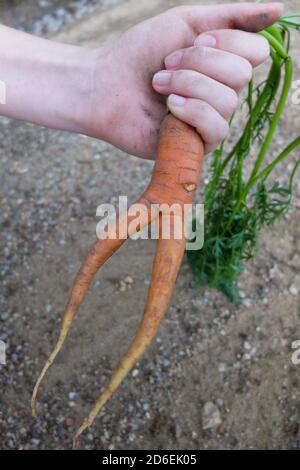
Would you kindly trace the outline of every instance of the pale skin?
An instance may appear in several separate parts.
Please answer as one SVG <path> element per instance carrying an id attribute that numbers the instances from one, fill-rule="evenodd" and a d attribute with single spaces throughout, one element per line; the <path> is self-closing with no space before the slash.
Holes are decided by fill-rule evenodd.
<path id="1" fill-rule="evenodd" d="M 114 41 L 94 49 L 62 44 L 29 35 L 0 25 L 0 78 L 6 85 L 6 104 L 0 104 L 0 111 L 2 115 L 57 129 L 81 133 L 104 140 L 131 154 L 146 158 L 155 158 L 159 129 L 168 107 L 175 116 L 195 127 L 204 141 L 206 153 L 216 148 L 229 132 L 228 120 L 239 105 L 238 95 L 251 79 L 254 68 L 263 63 L 270 55 L 267 40 L 255 33 L 275 22 L 283 14 L 283 5 L 279 3 L 260 4 L 244 3 L 228 5 L 177 7 L 137 25 L 127 31 Z"/>

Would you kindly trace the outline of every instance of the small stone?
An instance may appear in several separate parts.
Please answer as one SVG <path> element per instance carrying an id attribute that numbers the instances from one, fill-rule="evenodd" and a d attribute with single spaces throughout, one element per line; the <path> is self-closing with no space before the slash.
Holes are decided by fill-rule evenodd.
<path id="1" fill-rule="evenodd" d="M 78 393 L 73 391 L 68 393 L 68 398 L 72 401 L 76 398 L 77 394 Z"/>
<path id="2" fill-rule="evenodd" d="M 49 304 L 47 304 L 45 308 L 46 313 L 49 314 L 51 312 L 52 308 L 53 307 Z"/>
<path id="3" fill-rule="evenodd" d="M 246 299 L 242 299 L 244 300 L 242 301 L 244 306 L 247 308 L 250 308 L 252 304 L 251 299 L 247 298 Z"/>
<path id="4" fill-rule="evenodd" d="M 52 4 L 48 1 L 50 0 L 39 0 L 38 3 L 41 8 L 45 8 L 50 6 Z"/>
<path id="5" fill-rule="evenodd" d="M 41 441 L 39 440 L 41 439 L 32 438 L 30 441 L 34 449 L 37 449 Z"/>
<path id="6" fill-rule="evenodd" d="M 290 448 L 294 450 L 298 450 L 300 447 L 300 441 L 294 440 L 292 440 L 290 444 Z"/>
<path id="7" fill-rule="evenodd" d="M 218 367 L 218 371 L 221 373 L 224 373 L 226 371 L 227 365 L 224 363 L 219 363 Z"/>
<path id="8" fill-rule="evenodd" d="M 137 377 L 139 374 L 139 370 L 138 369 L 134 369 L 132 372 L 132 377 Z"/>
<path id="9" fill-rule="evenodd" d="M 127 276 L 125 279 L 125 282 L 128 284 L 132 284 L 134 281 L 132 277 L 131 276 Z"/>
<path id="10" fill-rule="evenodd" d="M 12 449 L 15 447 L 14 441 L 11 439 L 8 441 L 8 447 Z"/>
<path id="11" fill-rule="evenodd" d="M 163 359 L 163 364 L 164 368 L 166 368 L 170 367 L 170 363 L 169 359 Z"/>
<path id="12" fill-rule="evenodd" d="M 176 424 L 175 429 L 175 435 L 178 440 L 181 437 L 182 433 L 182 429 L 180 425 L 178 424 Z"/>
<path id="13" fill-rule="evenodd" d="M 295 254 L 291 260 L 289 264 L 290 265 L 296 268 L 299 267 L 300 263 L 300 256 L 297 254 Z"/>
<path id="14" fill-rule="evenodd" d="M 291 295 L 296 296 L 298 295 L 298 291 L 297 287 L 293 284 L 292 284 L 289 289 L 289 291 Z"/>
<path id="15" fill-rule="evenodd" d="M 125 292 L 127 289 L 126 283 L 124 281 L 120 281 L 120 285 L 119 290 L 121 292 Z"/>
<path id="16" fill-rule="evenodd" d="M 222 424 L 218 426 L 217 430 L 219 434 L 224 434 L 225 430 L 224 426 Z"/>
<path id="17" fill-rule="evenodd" d="M 215 428 L 222 423 L 219 410 L 217 406 L 212 402 L 206 402 L 204 406 L 202 414 L 202 426 L 204 430 L 208 429 Z"/>
<path id="18" fill-rule="evenodd" d="M 130 433 L 129 436 L 129 440 L 130 442 L 134 442 L 136 438 L 135 434 L 134 433 Z"/>
<path id="19" fill-rule="evenodd" d="M 64 426 L 68 428 L 73 427 L 74 423 L 74 422 L 73 418 L 69 417 L 66 417 L 64 421 Z"/>
<path id="20" fill-rule="evenodd" d="M 244 349 L 249 350 L 251 350 L 251 344 L 247 341 L 245 341 L 244 344 Z"/>

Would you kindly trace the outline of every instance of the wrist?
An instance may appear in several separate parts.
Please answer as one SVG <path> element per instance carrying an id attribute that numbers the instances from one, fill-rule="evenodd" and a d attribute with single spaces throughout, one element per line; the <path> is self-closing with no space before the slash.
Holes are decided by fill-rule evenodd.
<path id="1" fill-rule="evenodd" d="M 95 65 L 98 54 L 96 49 L 92 49 L 74 46 L 62 45 L 62 49 L 57 66 L 53 64 L 54 74 L 56 74 L 56 79 L 58 86 L 56 97 L 57 102 L 53 108 L 55 115 L 53 118 L 57 124 L 54 127 L 73 132 L 90 135 L 91 110 L 95 76 Z"/>
<path id="2" fill-rule="evenodd" d="M 85 134 L 102 140 L 111 141 L 110 135 L 113 116 L 115 109 L 115 104 L 113 99 L 114 95 L 114 87 L 112 77 L 116 75 L 113 70 L 113 65 L 112 60 L 113 52 L 108 46 L 103 46 L 90 51 L 88 58 L 88 71 L 89 77 L 88 90 L 82 92 L 84 99 L 83 112 L 81 116 L 81 125 Z"/>

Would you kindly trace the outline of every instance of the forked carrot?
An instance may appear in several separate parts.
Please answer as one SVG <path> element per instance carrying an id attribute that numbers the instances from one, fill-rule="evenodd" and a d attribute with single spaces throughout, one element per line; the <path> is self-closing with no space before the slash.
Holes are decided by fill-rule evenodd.
<path id="1" fill-rule="evenodd" d="M 148 292 L 146 305 L 142 319 L 135 336 L 127 352 L 122 358 L 108 383 L 90 413 L 74 436 L 73 447 L 81 433 L 92 424 L 100 410 L 115 391 L 142 355 L 155 336 L 169 304 L 170 299 L 184 252 L 185 244 L 183 221 L 184 210 L 169 214 L 170 226 L 170 239 L 165 239 L 162 233 L 162 219 L 165 209 L 174 205 L 183 209 L 185 204 L 191 204 L 199 181 L 203 155 L 203 144 L 200 137 L 194 129 L 170 114 L 164 119 L 161 130 L 159 147 L 151 181 L 147 189 L 137 202 L 143 205 L 146 217 L 143 218 L 145 227 L 157 217 L 159 222 L 159 236 L 152 271 L 152 278 Z M 75 279 L 66 308 L 58 341 L 52 353 L 48 359 L 38 379 L 34 389 L 31 403 L 33 415 L 36 415 L 36 399 L 39 386 L 46 372 L 54 361 L 62 346 L 69 330 L 74 317 L 85 297 L 91 283 L 96 273 L 107 260 L 124 242 L 126 238 L 119 237 L 125 226 L 130 228 L 130 222 L 135 217 L 129 216 L 128 212 L 112 223 L 110 228 L 116 230 L 117 235 L 115 239 L 98 239 L 89 252 L 82 266 Z M 180 222 L 181 234 L 175 236 L 176 226 Z M 132 234 L 128 228 L 127 233 L 127 238 Z M 153 207 L 159 208 L 153 211 Z M 144 228 L 140 226 L 138 230 Z"/>

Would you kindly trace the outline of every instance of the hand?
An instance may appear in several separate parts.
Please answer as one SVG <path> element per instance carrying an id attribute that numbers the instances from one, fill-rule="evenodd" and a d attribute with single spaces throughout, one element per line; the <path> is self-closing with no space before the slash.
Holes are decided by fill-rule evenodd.
<path id="1" fill-rule="evenodd" d="M 165 59 L 166 70 L 158 72 L 153 79 L 153 87 L 158 92 L 169 96 L 167 101 L 168 107 L 175 116 L 195 127 L 205 143 L 206 154 L 216 148 L 229 132 L 228 120 L 237 109 L 239 104 L 239 98 L 238 93 L 248 84 L 252 77 L 254 67 L 258 66 L 269 57 L 269 45 L 267 40 L 257 34 L 228 29 L 211 31 L 198 36 L 193 47 L 176 51 Z"/>
<path id="2" fill-rule="evenodd" d="M 264 61 L 269 55 L 268 45 L 264 38 L 253 34 L 275 22 L 282 15 L 283 5 L 279 3 L 261 4 L 246 4 L 239 4 L 208 6 L 184 6 L 171 9 L 130 29 L 114 42 L 103 47 L 99 51 L 95 66 L 95 83 L 91 98 L 90 120 L 88 124 L 88 134 L 103 139 L 131 154 L 147 158 L 153 158 L 157 147 L 159 130 L 162 120 L 166 113 L 166 103 L 164 95 L 171 95 L 168 100 L 168 106 L 175 115 L 194 126 L 199 132 L 206 144 L 206 151 L 210 151 L 225 137 L 228 131 L 227 120 L 238 105 L 237 93 L 248 83 L 252 75 L 252 68 Z M 165 66 L 168 72 L 157 75 Z"/>

